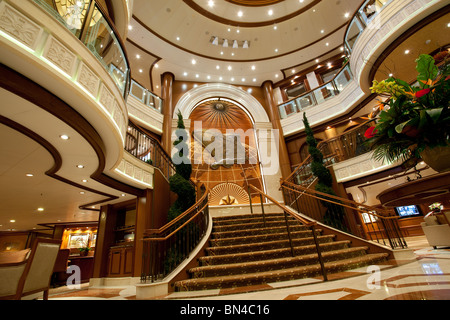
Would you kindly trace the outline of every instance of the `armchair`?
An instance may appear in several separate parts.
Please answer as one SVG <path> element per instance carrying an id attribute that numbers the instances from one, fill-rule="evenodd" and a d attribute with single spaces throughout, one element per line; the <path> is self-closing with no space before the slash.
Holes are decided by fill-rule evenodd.
<path id="1" fill-rule="evenodd" d="M 8 263 L 0 264 L 0 299 L 19 300 L 24 296 L 43 291 L 43 296 L 44 300 L 48 300 L 48 291 L 50 286 L 50 282 L 56 260 L 59 250 L 61 241 L 57 240 L 43 239 L 37 238 L 33 244 L 28 258 L 21 261 L 15 261 Z"/>

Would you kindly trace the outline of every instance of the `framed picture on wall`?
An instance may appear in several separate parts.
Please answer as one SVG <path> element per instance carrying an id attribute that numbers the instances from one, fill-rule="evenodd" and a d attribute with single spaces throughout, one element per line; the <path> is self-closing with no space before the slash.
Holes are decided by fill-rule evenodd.
<path id="1" fill-rule="evenodd" d="M 89 245 L 89 234 L 87 233 L 83 234 L 78 233 L 74 234 L 69 234 L 68 248 L 80 248 L 85 247 Z"/>

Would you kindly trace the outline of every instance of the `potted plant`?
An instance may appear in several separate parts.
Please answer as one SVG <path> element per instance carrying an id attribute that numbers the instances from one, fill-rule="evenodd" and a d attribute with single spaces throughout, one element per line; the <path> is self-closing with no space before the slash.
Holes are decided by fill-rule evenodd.
<path id="1" fill-rule="evenodd" d="M 373 151 L 375 159 L 392 162 L 397 160 L 408 161 L 414 164 L 423 160 L 431 167 L 439 172 L 450 170 L 450 148 L 449 144 L 450 124 L 449 102 L 450 98 L 450 64 L 445 60 L 440 69 L 436 66 L 435 61 L 430 55 L 422 54 L 416 61 L 416 69 L 418 73 L 416 85 L 410 85 L 405 81 L 392 77 L 380 82 L 374 81 L 371 92 L 390 96 L 387 100 L 381 103 L 381 111 L 377 119 L 375 126 L 368 129 L 365 134 L 367 142 Z"/>
<path id="2" fill-rule="evenodd" d="M 92 249 L 88 246 L 84 246 L 84 247 L 79 248 L 80 254 L 80 256 L 86 256 L 90 253 L 88 252 Z"/>

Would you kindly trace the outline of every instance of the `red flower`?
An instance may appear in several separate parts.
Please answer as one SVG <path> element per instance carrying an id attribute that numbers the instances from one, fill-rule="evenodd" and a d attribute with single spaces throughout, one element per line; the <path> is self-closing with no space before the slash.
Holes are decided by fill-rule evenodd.
<path id="1" fill-rule="evenodd" d="M 432 90 L 428 88 L 426 89 L 424 89 L 419 91 L 415 93 L 415 97 L 418 98 L 419 98 L 427 94 Z"/>
<path id="2" fill-rule="evenodd" d="M 364 135 L 367 139 L 373 138 L 378 131 L 378 130 L 375 129 L 375 127 L 369 127 L 366 131 Z"/>

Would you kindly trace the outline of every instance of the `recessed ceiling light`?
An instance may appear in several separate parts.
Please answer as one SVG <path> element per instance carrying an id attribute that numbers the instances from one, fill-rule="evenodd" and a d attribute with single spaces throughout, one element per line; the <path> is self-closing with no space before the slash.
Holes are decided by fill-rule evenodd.
<path id="1" fill-rule="evenodd" d="M 141 57 L 138 53 L 136 56 L 137 59 L 140 59 Z"/>
<path id="2" fill-rule="evenodd" d="M 275 52 L 278 52 L 278 49 L 275 49 Z"/>
<path id="3" fill-rule="evenodd" d="M 132 30 L 133 28 L 132 24 L 131 26 L 130 24 L 128 27 L 129 30 Z"/>
<path id="4" fill-rule="evenodd" d="M 329 46 L 329 43 L 327 41 L 326 46 Z"/>
<path id="5" fill-rule="evenodd" d="M 273 29 L 276 30 L 277 30 L 277 25 L 274 25 Z"/>
<path id="6" fill-rule="evenodd" d="M 324 32 L 324 30 L 321 30 L 322 35 Z"/>
<path id="7" fill-rule="evenodd" d="M 27 177 L 33 177 L 34 175 L 30 173 L 26 174 Z"/>
<path id="8" fill-rule="evenodd" d="M 233 78 L 235 77 L 231 78 L 231 82 L 232 81 L 236 80 Z"/>
<path id="9" fill-rule="evenodd" d="M 348 18 L 350 15 L 351 14 L 347 12 L 346 14 L 345 12 L 345 18 Z"/>
<path id="10" fill-rule="evenodd" d="M 186 72 L 184 72 L 183 75 L 186 76 L 189 74 Z"/>
<path id="11" fill-rule="evenodd" d="M 138 70 L 140 71 L 138 72 L 143 73 L 143 70 L 141 69 Z"/>
<path id="12" fill-rule="evenodd" d="M 192 59 L 191 62 L 194 66 L 196 63 L 197 63 L 195 59 Z"/>
<path id="13" fill-rule="evenodd" d="M 68 140 L 71 138 L 67 135 L 63 134 L 64 135 L 60 135 L 60 138 L 63 140 Z"/>
<path id="14" fill-rule="evenodd" d="M 273 15 L 273 11 L 271 8 L 268 12 L 268 15 L 271 16 Z"/>
<path id="15" fill-rule="evenodd" d="M 80 165 L 82 164 L 75 166 L 80 169 L 83 169 L 84 167 L 84 165 Z"/>
<path id="16" fill-rule="evenodd" d="M 253 78 L 253 82 L 256 82 L 258 80 L 255 78 Z"/>
<path id="17" fill-rule="evenodd" d="M 123 197 L 124 197 L 127 195 L 125 194 L 120 195 Z"/>
<path id="18" fill-rule="evenodd" d="M 405 50 L 405 54 L 409 54 L 410 52 L 410 50 Z"/>
<path id="19" fill-rule="evenodd" d="M 254 65 L 250 68 L 253 70 L 257 69 L 256 68 Z"/>
<path id="20" fill-rule="evenodd" d="M 82 181 L 83 183 L 87 183 L 89 181 L 87 179 L 83 179 Z"/>
<path id="21" fill-rule="evenodd" d="M 16 221 L 17 220 L 12 220 L 14 219 L 10 220 L 11 223 L 15 223 Z"/>
<path id="22" fill-rule="evenodd" d="M 180 41 L 180 37 L 177 37 L 176 40 L 179 41 Z"/>
<path id="23" fill-rule="evenodd" d="M 232 66 L 228 66 L 228 70 L 231 71 L 232 70 Z"/>
<path id="24" fill-rule="evenodd" d="M 213 7 L 215 4 L 213 0 L 209 0 L 208 2 L 208 6 L 211 7 Z"/>
<path id="25" fill-rule="evenodd" d="M 237 17 L 242 17 L 243 16 L 243 12 L 241 11 L 239 11 L 237 15 L 239 16 Z"/>
<path id="26" fill-rule="evenodd" d="M 220 68 L 219 64 L 218 66 L 217 64 L 216 69 L 219 70 Z"/>
<path id="27" fill-rule="evenodd" d="M 42 212 L 44 211 L 44 208 L 41 207 L 37 209 L 37 211 Z"/>

